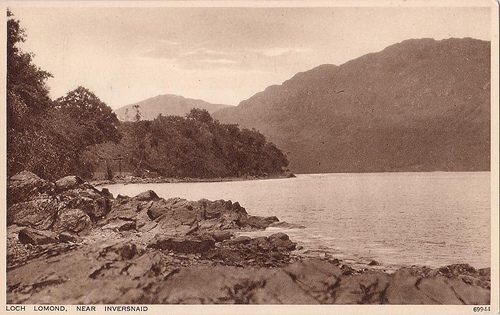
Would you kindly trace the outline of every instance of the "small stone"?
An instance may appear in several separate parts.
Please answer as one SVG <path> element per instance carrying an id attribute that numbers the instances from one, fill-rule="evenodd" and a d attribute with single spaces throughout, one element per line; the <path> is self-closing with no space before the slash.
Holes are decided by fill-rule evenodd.
<path id="1" fill-rule="evenodd" d="M 59 234 L 58 238 L 60 242 L 68 242 L 77 243 L 81 241 L 79 237 L 73 234 L 66 232 L 64 232 Z"/>

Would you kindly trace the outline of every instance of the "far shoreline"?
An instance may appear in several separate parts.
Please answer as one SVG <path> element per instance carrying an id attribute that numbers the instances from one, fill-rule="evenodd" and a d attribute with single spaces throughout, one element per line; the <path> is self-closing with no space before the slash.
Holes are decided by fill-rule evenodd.
<path id="1" fill-rule="evenodd" d="M 284 174 L 256 175 L 250 175 L 243 177 L 229 177 L 207 178 L 190 178 L 188 177 L 184 178 L 162 177 L 147 178 L 131 176 L 116 176 L 110 180 L 87 180 L 88 183 L 94 186 L 99 186 L 121 184 L 127 185 L 130 184 L 145 184 L 178 183 L 199 183 L 222 182 L 250 181 L 257 180 L 280 179 L 295 178 L 296 174 L 288 172 Z"/>
<path id="2" fill-rule="evenodd" d="M 120 184 L 128 185 L 129 184 L 150 184 L 173 183 L 200 183 L 223 182 L 251 181 L 258 180 L 281 179 L 295 178 L 299 175 L 325 175 L 329 174 L 342 175 L 347 175 L 386 174 L 396 174 L 400 175 L 405 174 L 441 174 L 464 173 L 491 173 L 491 170 L 468 170 L 464 171 L 401 171 L 379 172 L 335 172 L 313 173 L 299 173 L 285 172 L 284 174 L 256 175 L 250 175 L 239 177 L 223 177 L 201 178 L 195 178 L 187 177 L 183 178 L 167 177 L 140 177 L 129 175 L 116 175 L 112 180 L 100 179 L 89 179 L 85 181 L 94 186 L 100 186 Z"/>

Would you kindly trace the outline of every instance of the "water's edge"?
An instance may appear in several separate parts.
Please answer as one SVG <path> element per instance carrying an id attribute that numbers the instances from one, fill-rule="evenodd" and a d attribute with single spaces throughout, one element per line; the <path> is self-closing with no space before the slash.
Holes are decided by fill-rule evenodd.
<path id="1" fill-rule="evenodd" d="M 484 192 L 489 186 L 489 172 L 475 172 L 459 173 L 435 172 L 431 173 L 321 174 L 300 174 L 292 179 L 226 182 L 154 184 L 103 185 L 115 195 L 119 194 L 132 196 L 144 190 L 152 189 L 164 198 L 179 197 L 191 200 L 208 199 L 228 199 L 239 202 L 251 215 L 276 216 L 282 221 L 305 226 L 305 229 L 286 229 L 272 228 L 266 231 L 246 233 L 241 235 L 265 236 L 280 231 L 289 234 L 291 239 L 298 243 L 300 250 L 296 251 L 298 255 L 308 257 L 333 257 L 357 264 L 366 265 L 375 260 L 388 270 L 410 265 L 436 267 L 456 263 L 469 263 L 478 268 L 489 267 L 489 230 L 479 229 L 489 222 L 489 212 L 485 214 L 484 204 L 489 204 L 489 195 Z M 439 235 L 440 229 L 448 233 L 461 228 L 465 231 L 452 235 Z M 307 222 L 308 217 L 318 216 L 315 222 Z M 427 211 L 428 207 L 433 208 L 429 214 L 419 212 Z M 327 195 L 331 195 L 329 200 L 321 200 Z M 436 187 L 442 191 L 432 192 Z M 427 224 L 432 227 L 426 230 Z M 391 211 L 384 210 L 391 207 Z"/>

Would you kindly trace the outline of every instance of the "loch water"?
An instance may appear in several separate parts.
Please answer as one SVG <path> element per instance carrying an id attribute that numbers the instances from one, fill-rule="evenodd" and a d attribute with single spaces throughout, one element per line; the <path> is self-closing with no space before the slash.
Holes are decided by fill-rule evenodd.
<path id="1" fill-rule="evenodd" d="M 133 196 L 150 188 L 163 198 L 179 197 L 191 200 L 207 199 L 212 200 L 223 199 L 237 201 L 252 215 L 265 216 L 277 216 L 280 220 L 304 226 L 306 228 L 270 228 L 265 231 L 245 233 L 245 235 L 266 235 L 280 231 L 287 233 L 301 248 L 297 253 L 308 256 L 329 256 L 352 262 L 363 263 L 375 260 L 385 266 L 415 265 L 436 267 L 457 263 L 468 263 L 477 268 L 490 267 L 491 204 L 490 172 L 432 172 L 428 173 L 372 173 L 360 174 L 342 173 L 320 174 L 300 174 L 295 178 L 221 182 L 142 184 L 119 184 L 106 186 L 115 196 L 119 194 Z"/>

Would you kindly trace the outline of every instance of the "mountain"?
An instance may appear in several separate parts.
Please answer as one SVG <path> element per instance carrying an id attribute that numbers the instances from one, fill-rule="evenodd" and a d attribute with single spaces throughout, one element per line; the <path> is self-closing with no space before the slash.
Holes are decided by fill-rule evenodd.
<path id="1" fill-rule="evenodd" d="M 460 39 L 453 38 L 438 41 L 431 39 L 412 39 L 390 46 L 379 52 L 365 55 L 341 65 L 322 65 L 308 71 L 299 73 L 281 85 L 270 86 L 235 107 L 222 109 L 212 115 L 222 122 L 238 124 L 246 128 L 254 128 L 262 133 L 287 154 L 291 170 L 298 173 L 350 172 L 427 171 L 484 171 L 490 169 L 490 42 L 468 38 Z"/>
<path id="2" fill-rule="evenodd" d="M 177 95 L 165 94 L 167 95 L 160 95 L 147 99 L 143 101 L 124 106 L 114 111 L 120 121 L 131 121 L 135 120 L 136 111 L 133 106 L 140 105 L 139 110 L 142 120 L 154 120 L 160 113 L 164 116 L 174 115 L 179 116 L 183 116 L 188 113 L 193 108 L 205 109 L 210 113 L 226 108 L 231 107 L 230 105 L 212 104 L 201 100 L 185 98 Z"/>

